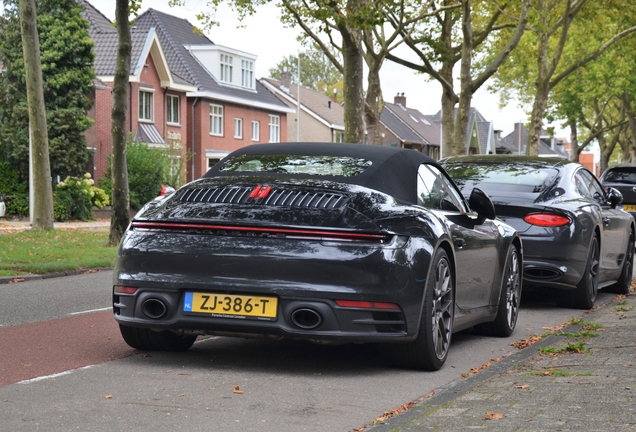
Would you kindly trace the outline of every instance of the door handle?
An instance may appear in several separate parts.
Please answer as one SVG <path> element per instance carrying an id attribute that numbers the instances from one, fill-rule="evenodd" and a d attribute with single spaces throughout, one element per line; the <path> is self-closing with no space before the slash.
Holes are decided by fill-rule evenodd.
<path id="1" fill-rule="evenodd" d="M 609 226 L 610 222 L 610 218 L 606 217 L 603 217 L 602 219 L 604 226 Z"/>

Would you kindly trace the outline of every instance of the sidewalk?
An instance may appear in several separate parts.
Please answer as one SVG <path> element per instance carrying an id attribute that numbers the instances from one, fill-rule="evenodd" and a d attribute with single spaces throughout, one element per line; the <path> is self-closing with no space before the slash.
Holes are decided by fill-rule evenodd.
<path id="1" fill-rule="evenodd" d="M 405 431 L 462 431 L 466 430 L 511 431 L 564 431 L 583 430 L 587 431 L 636 430 L 636 292 L 632 291 L 628 296 L 619 296 L 612 302 L 585 316 L 583 325 L 570 325 L 563 329 L 467 378 L 450 384 L 408 410 L 364 430 L 372 432 Z M 586 329 L 597 337 L 580 337 Z M 583 352 L 576 352 L 576 348 L 584 348 Z M 547 350 L 558 351 L 551 355 Z"/>
<path id="2" fill-rule="evenodd" d="M 110 219 L 97 219 L 97 220 L 86 222 L 81 221 L 63 222 L 54 222 L 54 229 L 78 229 L 94 231 L 109 231 L 110 227 Z M 29 220 L 12 220 L 0 219 L 0 234 L 12 233 L 27 230 L 31 228 Z"/>

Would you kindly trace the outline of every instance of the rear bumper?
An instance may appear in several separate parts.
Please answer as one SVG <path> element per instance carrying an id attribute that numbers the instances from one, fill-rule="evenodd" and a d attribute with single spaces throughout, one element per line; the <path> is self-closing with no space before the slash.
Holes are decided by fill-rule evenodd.
<path id="1" fill-rule="evenodd" d="M 155 232 L 129 232 L 122 241 L 115 267 L 113 285 L 136 287 L 135 294 L 113 294 L 114 317 L 119 323 L 127 326 L 205 334 L 254 334 L 329 341 L 372 342 L 409 341 L 416 337 L 421 312 L 424 289 L 432 248 L 421 239 L 411 238 L 386 244 L 304 240 L 222 237 L 203 235 L 172 234 L 168 236 Z M 228 316 L 187 312 L 184 308 L 185 292 L 195 292 L 236 295 L 269 296 L 279 299 L 275 319 L 259 319 L 241 316 Z M 400 310 L 363 309 L 338 306 L 334 300 L 359 300 L 397 304 Z M 148 300 L 166 311 L 161 314 L 148 313 Z M 299 311 L 306 311 L 310 326 L 303 322 Z"/>

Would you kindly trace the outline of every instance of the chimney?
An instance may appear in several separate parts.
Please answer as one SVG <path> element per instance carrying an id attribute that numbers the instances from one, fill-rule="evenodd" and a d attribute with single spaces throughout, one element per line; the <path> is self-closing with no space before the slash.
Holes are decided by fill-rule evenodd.
<path id="1" fill-rule="evenodd" d="M 524 151 L 525 147 L 525 143 L 524 142 L 525 138 L 524 129 L 523 123 L 515 123 L 514 126 L 513 140 L 514 146 L 520 154 Z"/>
<path id="2" fill-rule="evenodd" d="M 398 93 L 394 98 L 394 103 L 403 107 L 406 107 L 406 98 L 404 95 L 404 93 Z"/>
<path id="3" fill-rule="evenodd" d="M 338 90 L 339 89 L 335 88 L 333 90 L 333 102 L 336 103 L 337 103 L 337 100 Z"/>
<path id="4" fill-rule="evenodd" d="M 291 72 L 287 71 L 283 71 L 281 74 L 281 85 L 287 89 L 288 90 L 290 89 L 291 85 L 291 79 L 292 75 Z"/>
<path id="5" fill-rule="evenodd" d="M 332 101 L 330 100 L 328 100 L 328 108 L 331 109 L 331 105 Z"/>

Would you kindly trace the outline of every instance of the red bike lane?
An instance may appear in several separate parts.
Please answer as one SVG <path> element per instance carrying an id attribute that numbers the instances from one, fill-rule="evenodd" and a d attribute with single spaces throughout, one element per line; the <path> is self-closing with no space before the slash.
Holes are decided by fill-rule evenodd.
<path id="1" fill-rule="evenodd" d="M 137 351 L 129 347 L 122 339 L 111 311 L 88 313 L 54 320 L 16 326 L 0 328 L 0 386 L 49 375 L 134 355 Z"/>

